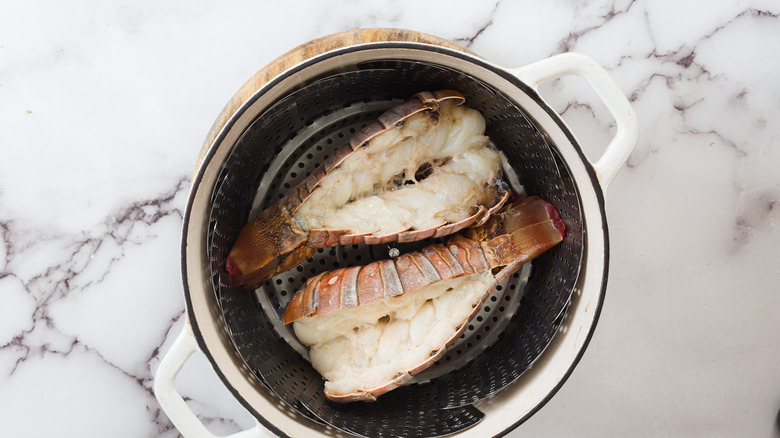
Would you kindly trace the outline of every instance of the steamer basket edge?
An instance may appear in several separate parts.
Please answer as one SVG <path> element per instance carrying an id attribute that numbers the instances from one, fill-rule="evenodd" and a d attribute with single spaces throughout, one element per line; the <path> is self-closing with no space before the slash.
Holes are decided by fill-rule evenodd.
<path id="1" fill-rule="evenodd" d="M 601 222 L 601 230 L 604 234 L 603 245 L 604 254 L 603 263 L 603 271 L 604 277 L 596 300 L 598 304 L 591 308 L 596 311 L 593 317 L 592 324 L 580 348 L 579 353 L 574 359 L 570 367 L 549 394 L 544 397 L 542 402 L 536 406 L 523 417 L 506 430 L 510 430 L 529 417 L 545 403 L 557 390 L 570 373 L 573 368 L 579 360 L 586 344 L 592 334 L 592 329 L 595 325 L 595 321 L 598 317 L 598 312 L 600 309 L 606 283 L 606 272 L 608 252 L 606 249 L 607 245 L 606 232 L 606 222 L 603 212 L 603 195 L 598 185 L 598 180 L 584 157 L 580 157 L 585 166 L 586 173 L 588 174 L 588 182 L 593 185 L 594 189 L 593 193 L 594 197 L 591 201 L 595 201 L 599 205 L 598 212 L 601 219 L 594 222 Z M 252 404 L 246 402 L 244 398 L 226 382 L 229 387 L 243 404 L 254 413 L 256 417 L 262 418 L 254 408 Z M 186 272 L 187 272 L 186 262 L 183 262 L 183 267 L 185 271 L 185 286 L 188 290 L 187 297 L 188 312 L 192 313 L 194 309 L 189 295 L 189 283 Z M 196 335 L 202 349 L 208 348 L 203 336 L 197 328 L 197 321 L 193 317 L 193 324 L 196 325 Z M 575 143 L 574 138 L 568 130 L 562 129 L 561 131 L 566 140 Z M 217 367 L 212 358 L 210 358 L 215 369 L 223 380 L 227 379 L 218 366 Z M 197 203 L 193 194 L 188 205 L 188 210 Z M 561 120 L 555 120 L 557 115 L 550 113 L 551 118 L 563 129 Z M 186 222 L 183 243 L 187 240 L 187 229 L 189 226 L 189 221 Z M 198 183 L 202 176 L 202 169 L 192 183 Z M 500 394 L 487 405 L 489 405 L 493 402 L 505 397 Z M 574 148 L 577 153 L 581 154 L 578 148 Z M 183 245 L 185 254 L 186 256 L 186 245 Z M 266 425 L 275 428 L 272 423 Z M 278 428 L 275 432 L 282 432 Z M 548 108 L 548 112 L 552 112 Z"/>

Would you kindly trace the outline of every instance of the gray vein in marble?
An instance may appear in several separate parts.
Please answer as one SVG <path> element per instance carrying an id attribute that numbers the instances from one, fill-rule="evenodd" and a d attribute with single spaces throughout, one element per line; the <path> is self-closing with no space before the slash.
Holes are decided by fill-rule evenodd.
<path id="1" fill-rule="evenodd" d="M 602 16 L 603 20 L 599 23 L 591 26 L 568 33 L 567 37 L 561 40 L 558 44 L 556 52 L 553 54 L 570 52 L 576 45 L 579 39 L 590 32 L 600 28 L 615 18 L 628 12 L 635 3 L 635 0 L 631 0 L 624 10 L 616 10 L 616 6 L 613 2 L 610 9 L 606 14 Z"/>
<path id="2" fill-rule="evenodd" d="M 739 157 L 745 157 L 748 153 L 735 142 L 722 134 L 715 129 L 703 130 L 698 128 L 690 127 L 688 123 L 686 123 L 686 111 L 705 101 L 704 96 L 696 101 L 686 104 L 677 101 L 672 103 L 673 108 L 679 113 L 682 120 L 683 126 L 688 127 L 683 131 L 675 129 L 676 132 L 681 134 L 685 133 L 697 135 L 711 135 L 715 137 L 723 143 L 729 146 L 735 150 Z"/>
<path id="3" fill-rule="evenodd" d="M 48 354 L 61 354 L 67 356 L 79 345 L 85 351 L 96 354 L 105 362 L 140 383 L 151 381 L 151 374 L 142 378 L 131 374 L 106 360 L 98 351 L 83 343 L 75 336 L 67 335 L 58 329 L 49 315 L 49 305 L 54 301 L 65 297 L 72 293 L 102 282 L 109 273 L 113 264 L 122 257 L 114 257 L 97 279 L 90 279 L 80 285 L 74 285 L 75 281 L 90 264 L 93 257 L 106 239 L 113 239 L 121 246 L 130 242 L 129 235 L 133 223 L 141 222 L 147 225 L 152 225 L 164 217 L 171 215 L 182 217 L 182 212 L 170 203 L 179 192 L 188 188 L 188 179 L 180 178 L 173 189 L 156 198 L 133 203 L 114 218 L 108 220 L 103 224 L 106 230 L 101 235 L 77 239 L 71 244 L 65 247 L 73 248 L 70 257 L 58 264 L 46 267 L 45 271 L 32 277 L 26 282 L 22 281 L 25 291 L 35 299 L 36 305 L 33 315 L 33 328 L 24 329 L 0 349 L 15 349 L 18 353 L 11 375 L 27 360 L 32 357 L 42 358 Z M 20 249 L 15 245 L 13 221 L 5 221 L 0 226 L 7 249 L 6 259 L 12 260 Z M 0 273 L 0 278 L 12 276 L 19 278 L 8 265 Z M 152 357 L 159 353 L 159 347 L 152 352 Z M 143 209 L 152 207 L 152 211 L 148 213 Z M 146 389 L 151 390 L 149 384 Z M 37 338 L 29 341 L 28 338 Z"/>
<path id="4" fill-rule="evenodd" d="M 593 108 L 590 104 L 582 102 L 574 101 L 569 101 L 563 109 L 559 111 L 559 115 L 563 116 L 571 110 L 578 110 L 583 109 L 594 119 L 598 119 L 598 118 Z"/>
<path id="5" fill-rule="evenodd" d="M 168 432 L 173 432 L 177 436 L 181 436 L 178 432 L 173 424 L 159 406 L 158 406 L 152 411 L 153 415 L 152 422 L 157 428 L 155 436 L 159 437 Z"/>
<path id="6" fill-rule="evenodd" d="M 663 62 L 671 62 L 688 71 L 693 65 L 698 69 L 694 78 L 698 80 L 702 75 L 707 79 L 711 79 L 714 77 L 704 65 L 695 62 L 696 52 L 696 46 L 700 43 L 712 37 L 719 32 L 726 28 L 737 20 L 746 17 L 757 17 L 778 18 L 780 15 L 772 12 L 755 9 L 748 9 L 741 12 L 730 19 L 710 32 L 704 35 L 691 46 L 685 45 L 680 46 L 677 50 L 670 51 L 666 53 L 658 53 L 655 48 L 645 57 L 657 59 Z M 666 79 L 668 87 L 678 80 L 683 80 L 682 74 L 673 76 L 655 72 L 641 84 L 647 84 L 655 77 L 661 77 Z M 640 85 L 637 89 L 632 92 L 630 96 L 630 101 L 635 101 L 644 87 Z M 624 60 L 634 58 L 631 56 L 622 56 L 617 66 L 621 65 Z"/>
<path id="7" fill-rule="evenodd" d="M 746 17 L 756 17 L 779 18 L 779 14 L 773 12 L 756 9 L 746 9 L 733 17 L 707 34 L 702 35 L 692 46 L 682 45 L 677 49 L 664 53 L 660 53 L 655 49 L 643 56 L 648 59 L 657 59 L 664 63 L 669 62 L 677 65 L 688 71 L 692 66 L 698 69 L 694 77 L 697 81 L 702 75 L 706 80 L 714 77 L 705 66 L 695 62 L 696 52 L 695 48 L 700 43 L 710 38 L 727 27 L 738 19 Z M 616 11 L 614 6 L 604 17 L 604 21 L 599 24 L 571 33 L 559 43 L 558 53 L 568 52 L 573 49 L 579 39 L 586 34 L 599 28 L 617 16 L 628 12 L 636 1 L 632 0 L 626 10 Z M 675 75 L 653 72 L 630 95 L 630 101 L 636 101 L 649 83 L 656 77 L 665 78 L 668 87 L 676 82 L 684 79 L 682 73 Z M 611 70 L 623 65 L 625 61 L 636 59 L 635 55 L 622 55 L 616 64 L 606 67 Z M 650 20 L 646 11 L 644 14 L 645 20 Z M 650 39 L 654 41 L 653 34 L 649 32 Z"/>
<path id="8" fill-rule="evenodd" d="M 168 326 L 165 330 L 160 342 L 155 347 L 150 354 L 145 360 L 145 370 L 149 372 L 139 383 L 148 394 L 153 398 L 154 396 L 152 388 L 153 386 L 153 375 L 151 369 L 153 360 L 159 357 L 160 350 L 170 335 L 173 328 L 178 321 L 185 316 L 184 311 L 177 316 L 171 319 Z M 153 401 L 147 404 L 147 408 L 153 415 L 152 421 L 156 426 L 158 435 L 171 430 L 175 430 L 175 427 L 156 402 L 157 401 Z"/>
<path id="9" fill-rule="evenodd" d="M 151 371 L 151 362 L 159 356 L 160 350 L 165 342 L 174 326 L 181 318 L 185 316 L 185 312 L 183 310 L 181 313 L 174 317 L 170 319 L 169 323 L 164 332 L 159 343 L 155 346 L 148 357 L 146 358 L 145 363 L 147 366 L 147 370 Z"/>
<path id="10" fill-rule="evenodd" d="M 657 154 L 661 148 L 655 145 L 649 145 L 645 150 L 644 155 L 640 156 L 640 151 L 636 150 L 631 154 L 626 162 L 625 166 L 630 169 L 635 169 L 651 155 Z"/>
<path id="11" fill-rule="evenodd" d="M 730 253 L 734 254 L 747 245 L 752 239 L 756 232 L 768 228 L 776 227 L 780 216 L 780 187 L 772 189 L 768 188 L 747 192 L 737 186 L 736 188 L 739 193 L 739 200 L 737 208 L 737 215 L 734 221 L 733 241 L 729 249 Z"/>
<path id="12" fill-rule="evenodd" d="M 703 130 L 696 128 L 689 128 L 684 131 L 675 131 L 679 133 L 684 133 L 696 135 L 711 135 L 718 139 L 721 143 L 726 145 L 733 149 L 737 153 L 740 158 L 745 158 L 749 153 L 743 149 L 734 141 L 728 138 L 715 129 Z M 683 118 L 684 121 L 684 115 Z"/>
<path id="13" fill-rule="evenodd" d="M 691 45 L 683 45 L 676 49 L 665 53 L 658 53 L 655 48 L 645 57 L 649 59 L 655 59 L 664 64 L 668 63 L 676 66 L 679 70 L 665 71 L 656 69 L 635 88 L 630 94 L 629 100 L 635 102 L 640 99 L 654 80 L 659 78 L 663 80 L 667 88 L 673 88 L 679 83 L 684 82 L 693 83 L 706 82 L 710 83 L 719 79 L 721 75 L 715 75 L 703 64 L 696 62 L 696 49 L 699 44 L 711 38 L 738 20 L 748 17 L 753 18 L 779 18 L 778 13 L 756 9 L 747 9 L 732 17 L 722 24 L 700 38 Z M 702 135 L 709 135 L 715 137 L 719 143 L 723 144 L 734 150 L 740 158 L 748 155 L 748 151 L 735 140 L 730 138 L 722 133 L 716 128 L 691 126 L 686 119 L 686 111 L 705 100 L 703 97 L 691 103 L 673 102 L 672 107 L 679 113 L 683 129 L 673 128 L 679 134 Z M 638 159 L 634 153 L 627 163 L 627 167 L 634 168 L 644 160 L 647 156 L 658 151 L 657 147 L 649 150 L 645 157 Z M 623 55 L 614 68 L 620 67 L 625 61 L 635 58 L 630 55 Z M 743 99 L 748 90 L 743 89 L 733 98 L 737 101 Z"/>
<path id="14" fill-rule="evenodd" d="M 498 0 L 489 14 L 487 22 L 477 30 L 473 36 L 468 37 L 456 38 L 454 41 L 458 43 L 465 43 L 465 48 L 471 48 L 477 38 L 489 27 L 494 24 L 494 17 L 497 10 L 502 0 Z"/>
<path id="15" fill-rule="evenodd" d="M 716 34 L 724 29 L 738 19 L 746 17 L 752 17 L 757 18 L 761 17 L 772 18 L 778 18 L 780 14 L 769 11 L 758 9 L 752 8 L 748 8 L 735 16 L 722 25 L 717 27 L 711 32 L 705 35 L 700 39 L 703 40 L 710 38 Z"/>
<path id="16" fill-rule="evenodd" d="M 1 279 L 11 274 L 6 271 L 6 267 L 10 261 L 10 252 L 12 247 L 11 232 L 11 227 L 9 222 L 0 221 L 0 236 L 2 237 L 3 247 L 4 252 L 2 264 L 0 266 L 0 279 Z"/>
<path id="17" fill-rule="evenodd" d="M 134 224 L 141 223 L 151 226 L 163 218 L 172 215 L 182 218 L 182 212 L 171 203 L 175 197 L 190 186 L 186 177 L 176 181 L 174 188 L 158 197 L 133 203 L 95 229 L 103 229 L 100 235 L 87 236 L 65 246 L 71 249 L 71 257 L 55 265 L 48 266 L 44 272 L 31 278 L 27 282 L 21 281 L 24 290 L 36 300 L 32 328 L 25 328 L 4 345 L 0 346 L 0 350 L 11 350 L 16 359 L 7 377 L 12 377 L 30 358 L 42 359 L 49 355 L 69 356 L 76 353 L 95 356 L 103 363 L 133 381 L 146 397 L 146 407 L 153 419 L 158 434 L 175 429 L 156 403 L 152 389 L 153 385 L 152 363 L 159 355 L 161 349 L 175 324 L 184 314 L 183 310 L 170 320 L 166 328 L 162 331 L 160 340 L 143 361 L 144 367 L 141 374 L 131 372 L 107 359 L 100 351 L 84 342 L 76 335 L 69 335 L 60 330 L 49 315 L 49 307 L 52 302 L 102 282 L 110 272 L 112 266 L 123 257 L 114 255 L 97 278 L 89 279 L 81 284 L 75 284 L 107 239 L 113 240 L 121 247 L 129 243 L 138 243 L 129 238 Z M 24 248 L 17 247 L 14 237 L 15 225 L 12 221 L 0 222 L 0 233 L 6 246 L 6 261 L 10 263 L 16 254 L 23 253 Z M 0 273 L 0 278 L 18 277 L 7 264 Z M 214 421 L 230 421 L 215 417 Z M 57 241 L 62 240 L 61 236 L 57 236 Z"/>

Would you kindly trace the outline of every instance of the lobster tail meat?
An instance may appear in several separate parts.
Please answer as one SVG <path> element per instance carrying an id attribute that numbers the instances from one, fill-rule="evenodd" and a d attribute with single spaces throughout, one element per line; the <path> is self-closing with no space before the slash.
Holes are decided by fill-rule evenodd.
<path id="1" fill-rule="evenodd" d="M 309 347 L 312 364 L 325 379 L 325 394 L 334 401 L 372 400 L 382 394 L 399 386 L 437 360 L 448 346 L 457 339 L 497 284 L 524 264 L 560 242 L 566 231 L 557 210 L 549 203 L 537 197 L 531 197 L 505 207 L 481 226 L 451 237 L 446 245 L 434 244 L 417 253 L 404 254 L 395 259 L 374 262 L 367 265 L 338 269 L 320 274 L 310 279 L 303 290 L 296 293 L 285 312 L 285 323 L 293 323 L 298 340 Z"/>
<path id="2" fill-rule="evenodd" d="M 248 223 L 241 232 L 228 258 L 226 267 L 232 284 L 252 286 L 297 264 L 309 257 L 312 248 L 361 243 L 376 244 L 396 241 L 407 242 L 451 234 L 471 225 L 483 222 L 507 200 L 509 193 L 502 179 L 499 155 L 484 134 L 485 120 L 479 112 L 462 105 L 464 97 L 455 90 L 417 93 L 409 101 L 382 114 L 379 119 L 359 132 L 276 205 L 272 206 Z M 258 238 L 266 233 L 275 238 Z"/>

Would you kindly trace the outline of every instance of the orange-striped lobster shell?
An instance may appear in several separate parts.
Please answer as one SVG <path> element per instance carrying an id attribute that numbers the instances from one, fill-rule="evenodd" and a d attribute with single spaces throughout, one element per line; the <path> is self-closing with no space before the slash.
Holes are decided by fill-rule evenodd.
<path id="1" fill-rule="evenodd" d="M 405 254 L 393 259 L 374 262 L 366 265 L 338 269 L 320 274 L 308 280 L 305 288 L 296 293 L 285 311 L 285 324 L 295 322 L 295 331 L 302 343 L 309 345 L 313 364 L 327 380 L 325 392 L 329 399 L 342 402 L 370 400 L 399 386 L 436 361 L 448 346 L 458 338 L 466 325 L 477 313 L 496 285 L 524 264 L 560 242 L 566 233 L 563 222 L 554 206 L 538 197 L 530 197 L 507 206 L 481 226 L 451 237 L 446 245 L 434 244 L 417 253 Z M 375 369 L 386 372 L 386 364 L 375 364 L 375 358 L 388 354 L 382 351 L 354 353 L 336 350 L 338 343 L 368 349 L 383 341 L 369 342 L 357 340 L 359 336 L 370 336 L 384 324 L 388 328 L 404 312 L 409 313 L 410 301 L 422 306 L 428 302 L 452 294 L 464 293 L 456 289 L 460 283 L 477 289 L 450 299 L 458 309 L 443 310 L 444 318 L 453 318 L 437 339 L 433 329 L 425 328 L 423 337 L 434 336 L 434 344 L 414 360 L 365 386 L 355 386 L 343 378 L 345 363 L 352 364 L 350 354 L 366 354 L 354 360 L 354 376 L 369 375 Z M 414 322 L 409 322 L 409 328 L 400 328 L 401 336 L 412 336 Z M 408 353 L 402 350 L 391 354 L 396 357 Z M 445 309 L 452 304 L 433 304 Z M 419 340 L 412 348 L 419 348 Z M 438 292 L 431 287 L 438 285 Z M 360 335 L 362 329 L 368 335 Z"/>
<path id="2" fill-rule="evenodd" d="M 303 182 L 291 189 L 283 199 L 263 211 L 242 229 L 226 261 L 226 268 L 233 286 L 243 285 L 252 287 L 277 274 L 291 269 L 312 255 L 316 248 L 359 243 L 376 244 L 392 242 L 410 242 L 432 237 L 446 236 L 469 226 L 481 224 L 505 203 L 510 194 L 500 177 L 500 167 L 495 151 L 497 176 L 479 193 L 490 193 L 490 199 L 479 203 L 456 220 L 441 220 L 432 226 L 417 228 L 409 225 L 404 229 L 353 231 L 354 228 L 330 229 L 307 226 L 296 214 L 302 206 L 324 183 L 326 177 L 331 176 L 359 151 L 368 148 L 373 144 L 386 143 L 383 139 L 401 136 L 404 126 L 420 122 L 436 126 L 444 108 L 457 108 L 466 100 L 459 92 L 451 90 L 416 93 L 410 100 L 383 113 L 378 120 L 367 126 L 352 137 L 348 144 L 339 148 Z M 480 133 L 481 140 L 487 146 L 488 139 Z M 460 109 L 478 114 L 475 110 Z M 449 158 L 439 160 L 447 164 Z"/>

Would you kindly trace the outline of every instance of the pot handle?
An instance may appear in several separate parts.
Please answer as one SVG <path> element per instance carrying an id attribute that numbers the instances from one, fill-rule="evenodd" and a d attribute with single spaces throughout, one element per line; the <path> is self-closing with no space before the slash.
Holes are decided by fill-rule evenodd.
<path id="1" fill-rule="evenodd" d="M 608 74 L 600 65 L 587 56 L 577 53 L 566 53 L 551 57 L 517 69 L 512 70 L 512 73 L 524 82 L 536 89 L 540 83 L 560 78 L 569 75 L 579 76 L 586 80 L 595 91 L 615 119 L 617 126 L 617 132 L 600 158 L 593 165 L 602 187 L 605 191 L 619 170 L 627 160 L 637 141 L 639 128 L 637 117 L 628 100 Z"/>
<path id="2" fill-rule="evenodd" d="M 200 351 L 188 318 L 183 329 L 168 352 L 162 360 L 156 373 L 154 381 L 154 393 L 163 410 L 184 438 L 220 438 L 205 427 L 186 403 L 175 387 L 175 380 L 183 366 L 193 353 Z M 258 423 L 255 427 L 230 435 L 224 438 L 270 438 L 274 436 Z"/>

